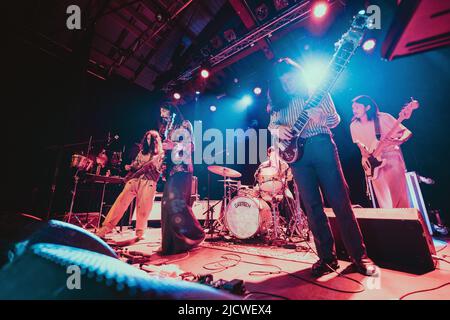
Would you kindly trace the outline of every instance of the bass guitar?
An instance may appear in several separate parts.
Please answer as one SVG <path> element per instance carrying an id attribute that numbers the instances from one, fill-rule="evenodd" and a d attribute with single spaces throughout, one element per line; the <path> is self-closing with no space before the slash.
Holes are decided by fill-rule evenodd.
<path id="1" fill-rule="evenodd" d="M 356 143 L 366 151 L 362 157 L 362 165 L 366 175 L 370 179 L 378 179 L 379 170 L 386 165 L 386 159 L 382 159 L 382 155 L 386 148 L 386 147 L 392 145 L 388 142 L 397 134 L 397 130 L 400 124 L 405 120 L 410 118 L 412 113 L 415 109 L 419 108 L 419 104 L 417 100 L 413 100 L 403 107 L 403 108 L 399 114 L 398 118 L 390 130 L 386 134 L 382 136 L 380 140 L 376 140 L 373 145 L 368 148 L 364 145 L 359 142 Z"/>
<path id="2" fill-rule="evenodd" d="M 322 83 L 314 93 L 308 100 L 302 112 L 294 124 L 290 129 L 293 137 L 285 140 L 281 139 L 275 142 L 280 157 L 287 163 L 293 163 L 302 157 L 304 144 L 305 140 L 300 137 L 301 134 L 310 120 L 308 113 L 308 109 L 316 107 L 320 105 L 327 94 L 332 88 L 339 77 L 347 65 L 362 41 L 365 30 L 368 26 L 369 17 L 361 10 L 354 18 L 348 31 L 343 35 L 339 41 L 335 43 L 335 52 L 328 66 L 326 74 L 328 75 L 322 82 Z"/>

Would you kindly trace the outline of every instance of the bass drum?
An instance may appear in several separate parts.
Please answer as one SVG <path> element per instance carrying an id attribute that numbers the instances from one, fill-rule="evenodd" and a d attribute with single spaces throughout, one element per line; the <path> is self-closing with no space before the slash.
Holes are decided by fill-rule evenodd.
<path id="1" fill-rule="evenodd" d="M 248 239 L 257 236 L 262 236 L 266 235 L 272 223 L 272 214 L 269 205 L 263 200 L 258 198 L 247 196 L 238 196 L 233 198 L 227 207 L 224 218 L 225 224 L 231 234 L 239 239 Z"/>

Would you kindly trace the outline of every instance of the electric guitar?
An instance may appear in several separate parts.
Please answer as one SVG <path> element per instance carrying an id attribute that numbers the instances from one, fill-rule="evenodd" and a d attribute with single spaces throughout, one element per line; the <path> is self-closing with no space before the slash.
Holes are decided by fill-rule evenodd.
<path id="1" fill-rule="evenodd" d="M 391 129 L 386 134 L 382 136 L 380 140 L 376 140 L 373 144 L 369 149 L 364 145 L 357 141 L 357 144 L 361 147 L 365 149 L 367 154 L 362 156 L 362 165 L 364 169 L 366 176 L 370 179 L 378 179 L 379 170 L 386 165 L 386 160 L 381 157 L 382 154 L 386 148 L 386 147 L 390 145 L 389 142 L 397 132 L 398 126 L 405 120 L 411 117 L 412 113 L 415 109 L 419 108 L 419 103 L 415 100 L 411 100 L 400 112 L 398 118 Z"/>
<path id="2" fill-rule="evenodd" d="M 160 134 L 164 140 L 163 143 L 169 140 L 169 135 L 173 127 L 176 114 L 174 113 L 173 112 L 171 117 L 161 129 L 160 127 Z M 170 152 L 170 150 L 165 150 L 164 152 L 165 154 L 161 164 L 162 180 L 165 181 L 167 180 L 167 176 L 168 174 L 167 170 L 168 166 L 167 161 L 167 157 Z"/>
<path id="3" fill-rule="evenodd" d="M 368 25 L 369 18 L 364 11 L 360 11 L 353 19 L 351 26 L 347 32 L 343 34 L 340 40 L 335 43 L 335 52 L 328 66 L 326 74 L 328 75 L 322 82 L 322 84 L 316 89 L 314 93 L 308 100 L 302 112 L 292 127 L 290 128 L 293 138 L 285 140 L 280 139 L 275 144 L 281 158 L 288 163 L 293 163 L 302 157 L 305 139 L 299 137 L 310 120 L 307 110 L 319 106 L 328 93 L 332 88 L 354 54 L 356 50 L 360 45 L 364 36 L 364 32 Z"/>
<path id="4" fill-rule="evenodd" d="M 151 169 L 152 167 L 151 171 L 152 177 L 153 175 L 156 181 L 163 170 L 161 170 L 162 166 L 163 156 L 157 155 L 155 155 L 148 161 L 143 164 L 138 168 L 131 171 L 123 178 L 123 182 L 126 183 L 131 180 L 131 179 L 140 177 L 142 175 Z"/>

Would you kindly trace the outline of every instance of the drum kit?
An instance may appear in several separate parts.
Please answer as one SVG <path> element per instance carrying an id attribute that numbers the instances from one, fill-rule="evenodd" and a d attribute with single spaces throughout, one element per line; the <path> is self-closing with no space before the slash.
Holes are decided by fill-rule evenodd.
<path id="1" fill-rule="evenodd" d="M 207 171 L 224 177 L 218 181 L 223 183 L 223 199 L 214 205 L 222 204 L 219 218 L 215 224 L 207 224 L 211 237 L 217 230 L 219 234 L 228 233 L 232 238 L 239 240 L 254 239 L 261 240 L 265 243 L 273 245 L 284 245 L 297 242 L 293 239 L 308 240 L 308 230 L 306 219 L 301 208 L 297 191 L 295 200 L 288 186 L 288 182 L 292 180 L 287 171 L 283 172 L 276 167 L 262 166 L 255 172 L 255 182 L 254 186 L 242 185 L 240 179 L 243 175 L 235 170 L 220 166 L 209 166 Z M 280 207 L 284 203 L 288 213 L 280 216 Z"/>

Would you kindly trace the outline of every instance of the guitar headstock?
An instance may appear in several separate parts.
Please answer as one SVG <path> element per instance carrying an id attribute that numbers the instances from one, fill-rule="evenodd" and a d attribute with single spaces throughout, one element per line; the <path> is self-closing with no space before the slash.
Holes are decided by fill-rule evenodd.
<path id="1" fill-rule="evenodd" d="M 336 52 L 340 47 L 345 46 L 351 51 L 355 49 L 361 44 L 364 34 L 365 29 L 369 27 L 369 18 L 366 14 L 364 10 L 361 10 L 357 15 L 353 17 L 351 26 L 347 32 L 343 34 L 340 40 L 334 44 Z"/>
<path id="2" fill-rule="evenodd" d="M 399 118 L 402 121 L 411 117 L 412 112 L 416 109 L 418 109 L 420 104 L 418 104 L 420 103 L 416 100 L 411 99 L 413 100 L 406 104 L 400 112 L 399 114 Z"/>

